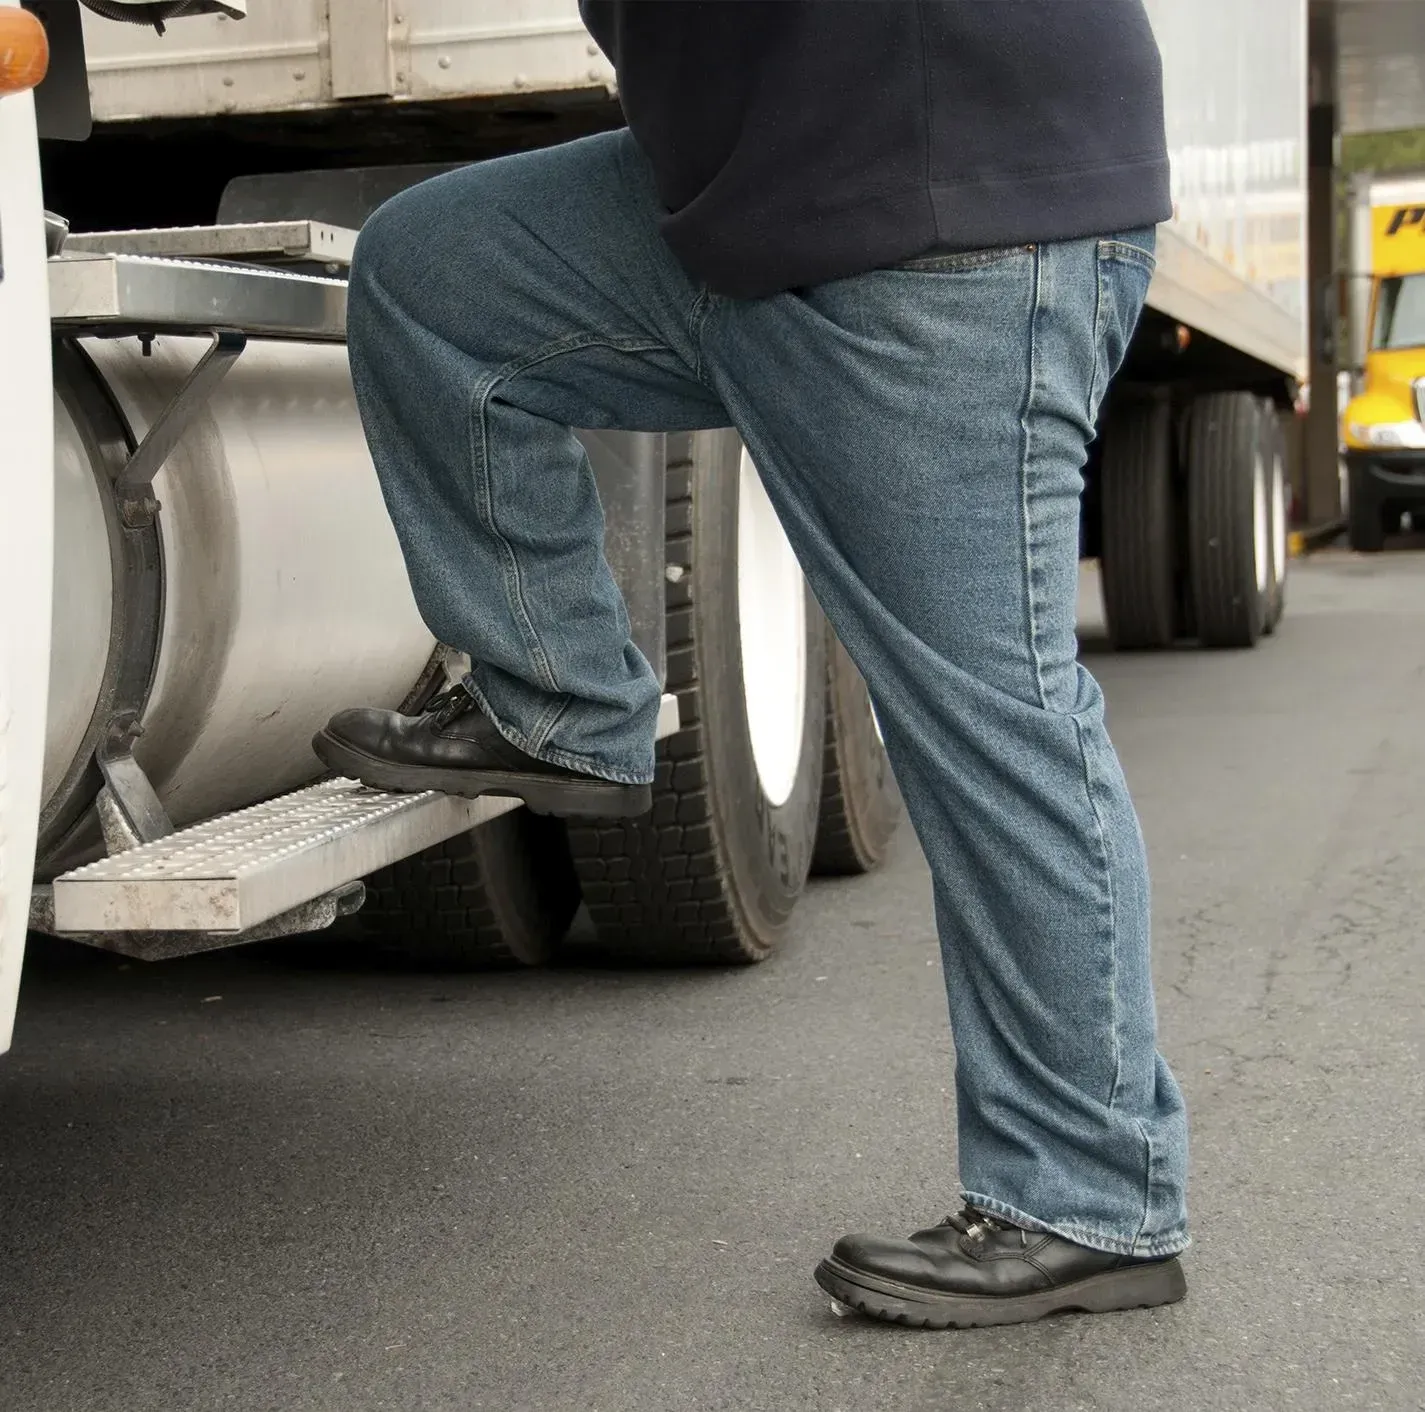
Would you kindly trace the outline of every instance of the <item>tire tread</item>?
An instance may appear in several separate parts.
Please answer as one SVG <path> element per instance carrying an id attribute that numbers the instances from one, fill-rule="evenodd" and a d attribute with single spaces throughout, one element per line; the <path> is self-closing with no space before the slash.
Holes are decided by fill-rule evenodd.
<path id="1" fill-rule="evenodd" d="M 1177 635 L 1176 541 L 1172 481 L 1172 414 L 1164 398 L 1117 402 L 1107 421 L 1100 471 L 1101 488 L 1103 597 L 1110 641 L 1119 650 L 1161 649 L 1172 645 Z"/>
<path id="2" fill-rule="evenodd" d="M 1200 395 L 1190 407 L 1187 441 L 1190 569 L 1198 639 L 1205 648 L 1244 648 L 1253 646 L 1262 632 L 1265 604 L 1259 596 L 1254 576 L 1247 582 L 1243 567 L 1250 569 L 1253 550 L 1252 486 L 1244 474 L 1244 461 L 1250 465 L 1259 440 L 1261 409 L 1254 395 L 1243 392 L 1217 392 Z"/>
<path id="3" fill-rule="evenodd" d="M 604 947 L 627 960 L 644 963 L 707 965 L 748 964 L 768 954 L 747 936 L 723 881 L 726 870 L 715 848 L 694 640 L 692 597 L 696 568 L 692 528 L 693 467 L 690 437 L 670 436 L 666 486 L 667 562 L 685 567 L 681 579 L 666 581 L 667 631 L 667 689 L 678 697 L 681 727 L 675 735 L 660 743 L 655 769 L 653 813 L 628 820 L 582 820 L 569 826 L 570 848 L 589 912 Z"/>

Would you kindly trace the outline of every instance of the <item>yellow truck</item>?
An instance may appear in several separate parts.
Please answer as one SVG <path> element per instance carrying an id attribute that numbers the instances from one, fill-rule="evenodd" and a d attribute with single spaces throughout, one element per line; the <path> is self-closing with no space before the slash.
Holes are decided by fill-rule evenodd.
<path id="1" fill-rule="evenodd" d="M 1358 242 L 1364 248 L 1368 213 L 1370 263 L 1360 282 L 1369 288 L 1357 290 L 1364 318 L 1358 331 L 1360 382 L 1343 415 L 1342 438 L 1349 482 L 1348 537 L 1353 550 L 1379 552 L 1387 533 L 1399 528 L 1403 514 L 1410 511 L 1418 523 L 1425 514 L 1425 177 L 1411 181 L 1372 186 L 1364 191 L 1357 222 Z"/>

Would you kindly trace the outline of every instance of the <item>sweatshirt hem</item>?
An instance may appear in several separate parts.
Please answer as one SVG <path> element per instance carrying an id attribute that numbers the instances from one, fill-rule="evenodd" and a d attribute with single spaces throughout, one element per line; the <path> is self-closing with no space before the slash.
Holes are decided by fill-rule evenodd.
<path id="1" fill-rule="evenodd" d="M 749 223 L 743 211 L 735 229 L 717 230 L 690 240 L 674 214 L 664 222 L 664 236 L 686 270 L 716 293 L 734 299 L 760 298 L 886 268 L 934 249 L 949 252 L 1097 237 L 1154 226 L 1171 217 L 1168 161 L 1161 156 L 1140 161 L 1026 173 L 1011 172 L 907 186 L 831 213 L 818 213 L 793 221 L 771 211 L 766 222 Z"/>

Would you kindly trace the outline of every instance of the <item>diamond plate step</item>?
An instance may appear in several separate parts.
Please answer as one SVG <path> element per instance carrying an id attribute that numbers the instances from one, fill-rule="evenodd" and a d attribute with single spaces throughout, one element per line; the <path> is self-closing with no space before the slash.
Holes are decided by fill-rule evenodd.
<path id="1" fill-rule="evenodd" d="M 469 800 L 432 792 L 409 796 L 371 790 L 349 779 L 327 781 L 205 822 L 61 875 L 53 885 L 54 928 L 59 934 L 137 931 L 245 932 L 278 915 L 519 806 L 515 800 L 493 797 Z M 660 715 L 659 736 L 670 734 L 678 728 L 677 699 L 667 695 Z"/>
<path id="2" fill-rule="evenodd" d="M 54 920 L 57 933 L 127 930 L 245 931 L 304 902 L 518 806 L 515 800 L 492 798 L 471 801 L 440 794 L 400 795 L 370 790 L 351 780 L 328 781 L 203 823 L 61 875 L 54 883 Z"/>
<path id="3" fill-rule="evenodd" d="M 65 253 L 125 254 L 165 258 L 320 264 L 350 267 L 357 231 L 310 220 L 286 221 L 152 229 L 139 229 L 69 234 L 63 246 Z"/>

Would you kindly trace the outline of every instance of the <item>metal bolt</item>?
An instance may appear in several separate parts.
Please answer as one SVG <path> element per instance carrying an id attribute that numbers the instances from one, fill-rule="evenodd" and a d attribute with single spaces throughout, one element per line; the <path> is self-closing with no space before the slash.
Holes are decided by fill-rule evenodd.
<path id="1" fill-rule="evenodd" d="M 160 502 L 151 496 L 147 495 L 124 500 L 120 506 L 120 518 L 126 527 L 136 529 L 148 526 L 161 508 Z"/>
<path id="2" fill-rule="evenodd" d="M 451 66 L 451 58 L 447 55 L 441 55 L 438 59 L 438 67 L 444 70 L 448 70 Z"/>

